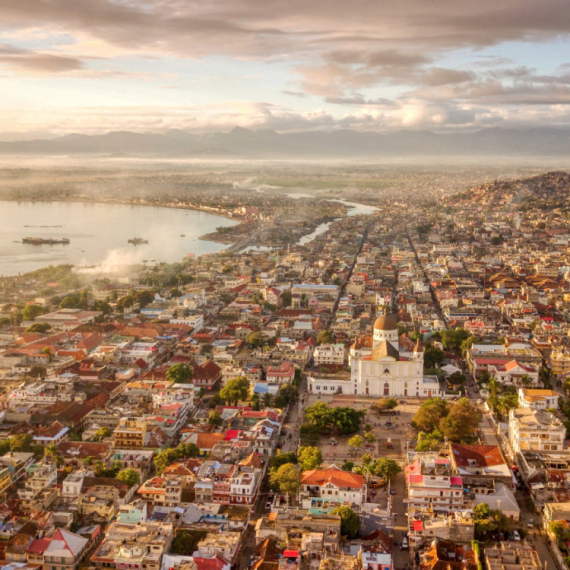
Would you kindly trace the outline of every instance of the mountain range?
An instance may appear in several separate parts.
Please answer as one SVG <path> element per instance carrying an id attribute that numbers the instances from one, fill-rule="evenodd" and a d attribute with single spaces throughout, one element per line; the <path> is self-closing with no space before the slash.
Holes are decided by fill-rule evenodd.
<path id="1" fill-rule="evenodd" d="M 180 130 L 170 130 L 163 134 L 120 131 L 99 135 L 72 134 L 53 139 L 6 142 L 0 142 L 0 154 L 80 155 L 106 155 L 223 158 L 268 159 L 293 158 L 369 158 L 423 156 L 563 156 L 570 154 L 570 129 L 538 128 L 523 130 L 491 128 L 469 133 L 440 134 L 427 131 L 402 131 L 385 134 L 344 130 L 328 132 L 320 131 L 281 134 L 270 130 L 251 130 L 238 127 L 227 133 L 217 132 L 205 134 L 195 134 Z"/>

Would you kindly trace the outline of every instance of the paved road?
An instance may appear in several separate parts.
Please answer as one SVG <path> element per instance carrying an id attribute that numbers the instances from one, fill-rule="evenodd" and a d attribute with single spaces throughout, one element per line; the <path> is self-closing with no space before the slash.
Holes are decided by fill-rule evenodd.
<path id="1" fill-rule="evenodd" d="M 481 436 L 485 445 L 496 446 L 500 447 L 500 443 L 498 438 L 495 433 L 493 426 L 487 414 L 485 412 L 479 425 Z"/>
<path id="2" fill-rule="evenodd" d="M 409 551 L 403 551 L 399 549 L 402 541 L 403 535 L 408 529 L 407 508 L 407 504 L 403 502 L 406 491 L 404 474 L 400 472 L 393 483 L 397 494 L 393 496 L 392 511 L 394 518 L 394 533 L 393 540 L 398 543 L 393 549 L 394 570 L 401 570 L 410 562 Z"/>

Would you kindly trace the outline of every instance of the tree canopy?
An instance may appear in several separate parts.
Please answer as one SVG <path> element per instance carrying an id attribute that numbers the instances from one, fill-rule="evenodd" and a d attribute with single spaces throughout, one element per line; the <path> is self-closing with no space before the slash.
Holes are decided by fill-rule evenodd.
<path id="1" fill-rule="evenodd" d="M 276 395 L 274 403 L 276 407 L 282 409 L 287 407 L 287 406 L 296 402 L 298 398 L 298 391 L 297 387 L 292 384 L 286 384 L 282 385 L 279 389 L 278 394 Z"/>
<path id="2" fill-rule="evenodd" d="M 331 514 L 340 516 L 341 520 L 341 534 L 350 539 L 355 539 L 358 533 L 360 522 L 359 516 L 350 507 L 342 506 L 331 511 Z"/>
<path id="3" fill-rule="evenodd" d="M 475 535 L 477 539 L 485 538 L 490 534 L 496 532 L 500 532 L 508 529 L 508 523 L 509 519 L 499 510 L 490 509 L 489 505 L 485 503 L 481 503 L 473 509 L 473 518 L 475 526 Z"/>
<path id="4" fill-rule="evenodd" d="M 330 330 L 325 329 L 318 334 L 317 339 L 318 344 L 330 344 L 334 342 L 334 338 Z"/>
<path id="5" fill-rule="evenodd" d="M 300 466 L 303 471 L 308 470 L 312 470 L 318 468 L 322 463 L 323 459 L 321 450 L 317 447 L 309 446 L 304 446 L 299 448 L 298 457 L 298 462 Z"/>
<path id="6" fill-rule="evenodd" d="M 270 483 L 278 491 L 291 497 L 298 491 L 300 483 L 300 478 L 298 468 L 293 464 L 287 463 L 270 472 Z"/>
<path id="7" fill-rule="evenodd" d="M 229 380 L 225 386 L 220 391 L 220 397 L 227 402 L 234 405 L 237 405 L 239 401 L 244 401 L 249 397 L 250 383 L 247 377 L 243 376 L 239 376 Z"/>
<path id="8" fill-rule="evenodd" d="M 446 401 L 439 398 L 430 398 L 421 404 L 413 419 L 412 424 L 416 429 L 426 432 L 430 432 L 439 427 L 440 422 L 449 412 L 449 405 Z"/>
<path id="9" fill-rule="evenodd" d="M 223 422 L 222 418 L 219 412 L 215 410 L 211 410 L 209 413 L 208 419 L 208 423 L 214 426 L 221 426 Z"/>
<path id="10" fill-rule="evenodd" d="M 403 470 L 401 468 L 395 460 L 389 458 L 383 457 L 376 460 L 369 468 L 371 473 L 377 477 L 381 477 L 387 480 L 392 479 Z"/>
<path id="11" fill-rule="evenodd" d="M 132 468 L 129 468 L 122 470 L 117 474 L 116 479 L 126 484 L 130 487 L 140 484 L 140 477 L 138 471 Z"/>
<path id="12" fill-rule="evenodd" d="M 180 363 L 172 366 L 166 371 L 166 379 L 173 382 L 178 383 L 189 383 L 192 379 L 193 375 L 193 371 L 192 367 L 185 363 Z"/>
<path id="13" fill-rule="evenodd" d="M 270 459 L 270 467 L 276 469 L 283 465 L 290 463 L 291 464 L 298 464 L 298 458 L 294 452 L 286 452 L 275 456 Z"/>
<path id="14" fill-rule="evenodd" d="M 472 405 L 467 398 L 461 398 L 457 403 L 452 406 L 448 414 L 440 422 L 440 430 L 444 436 L 453 441 L 459 441 L 476 433 L 477 429 L 482 417 L 482 415 L 478 408 Z"/>
<path id="15" fill-rule="evenodd" d="M 373 403 L 372 408 L 379 413 L 391 410 L 398 406 L 398 401 L 393 398 L 382 398 Z"/>
<path id="16" fill-rule="evenodd" d="M 340 435 L 348 435 L 359 432 L 361 420 L 365 413 L 363 410 L 357 411 L 349 407 L 333 407 L 329 408 L 325 402 L 320 402 L 308 407 L 305 412 L 305 423 L 309 426 L 313 426 L 323 433 L 327 431 L 337 430 Z"/>

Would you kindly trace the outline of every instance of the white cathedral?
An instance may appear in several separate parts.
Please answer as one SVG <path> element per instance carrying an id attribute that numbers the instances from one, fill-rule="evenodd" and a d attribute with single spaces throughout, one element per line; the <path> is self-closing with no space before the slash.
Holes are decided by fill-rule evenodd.
<path id="1" fill-rule="evenodd" d="M 425 377 L 423 371 L 423 351 L 418 341 L 412 352 L 400 351 L 397 320 L 392 314 L 379 316 L 374 323 L 372 339 L 357 339 L 350 349 L 350 357 L 351 371 L 350 378 L 342 381 L 331 378 L 309 378 L 309 388 L 312 393 L 330 394 L 335 391 L 347 394 L 377 397 L 417 397 L 424 398 L 440 396 L 440 385 L 435 377 Z"/>

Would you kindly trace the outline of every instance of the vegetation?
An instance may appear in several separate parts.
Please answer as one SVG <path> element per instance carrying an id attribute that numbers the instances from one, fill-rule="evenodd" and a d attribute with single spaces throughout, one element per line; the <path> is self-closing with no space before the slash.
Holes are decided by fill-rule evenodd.
<path id="1" fill-rule="evenodd" d="M 26 332 L 31 333 L 39 333 L 44 334 L 51 330 L 52 326 L 47 323 L 35 323 L 26 329 Z"/>
<path id="2" fill-rule="evenodd" d="M 193 371 L 192 367 L 185 363 L 181 363 L 171 366 L 166 372 L 166 379 L 175 383 L 189 383 L 192 379 L 193 375 Z"/>
<path id="3" fill-rule="evenodd" d="M 420 431 L 418 435 L 418 439 L 416 447 L 416 450 L 420 452 L 435 451 L 439 450 L 443 441 L 443 434 L 436 428 L 430 433 Z"/>
<path id="4" fill-rule="evenodd" d="M 298 400 L 298 392 L 297 387 L 292 384 L 283 384 L 280 388 L 275 398 L 274 405 L 278 408 L 283 409 L 290 405 L 294 403 Z"/>
<path id="5" fill-rule="evenodd" d="M 379 413 L 381 413 L 395 409 L 398 405 L 398 401 L 393 398 L 382 398 L 372 404 L 371 408 Z"/>
<path id="6" fill-rule="evenodd" d="M 208 419 L 208 423 L 214 426 L 218 427 L 222 425 L 223 421 L 221 416 L 219 412 L 215 410 L 211 410 L 209 413 Z"/>
<path id="7" fill-rule="evenodd" d="M 244 376 L 239 376 L 229 380 L 225 386 L 220 391 L 220 397 L 231 405 L 237 406 L 238 402 L 247 400 L 249 396 L 250 386 L 249 380 Z"/>
<path id="8" fill-rule="evenodd" d="M 300 478 L 298 468 L 293 464 L 287 463 L 270 472 L 270 483 L 273 489 L 291 497 L 298 491 L 300 484 Z"/>
<path id="9" fill-rule="evenodd" d="M 137 486 L 140 482 L 140 477 L 138 471 L 132 468 L 129 468 L 122 470 L 117 474 L 116 479 L 126 484 L 130 487 Z"/>
<path id="10" fill-rule="evenodd" d="M 169 466 L 170 464 L 185 458 L 190 458 L 198 456 L 201 450 L 194 444 L 179 444 L 178 447 L 167 449 L 157 454 L 153 461 L 157 474 L 161 475 L 165 468 Z"/>
<path id="11" fill-rule="evenodd" d="M 305 412 L 305 425 L 311 427 L 321 434 L 329 432 L 336 432 L 342 435 L 349 435 L 359 431 L 362 417 L 365 415 L 365 410 L 357 411 L 349 407 L 329 407 L 323 402 L 319 402 L 307 408 Z"/>
<path id="12" fill-rule="evenodd" d="M 170 550 L 171 554 L 183 556 L 191 556 L 196 550 L 199 543 L 207 536 L 208 532 L 207 530 L 193 530 L 177 529 Z"/>
<path id="13" fill-rule="evenodd" d="M 95 441 L 100 442 L 104 439 L 112 436 L 112 434 L 111 430 L 107 427 L 103 426 L 97 430 L 94 436 Z"/>
<path id="14" fill-rule="evenodd" d="M 363 437 L 359 435 L 355 435 L 348 440 L 348 445 L 353 448 L 355 452 L 359 452 L 357 451 L 364 445 L 365 441 Z"/>
<path id="15" fill-rule="evenodd" d="M 499 510 L 492 510 L 486 503 L 482 503 L 473 508 L 473 518 L 475 526 L 475 537 L 480 540 L 488 538 L 497 532 L 502 532 L 508 529 L 509 519 Z"/>
<path id="16" fill-rule="evenodd" d="M 282 453 L 273 457 L 269 460 L 269 464 L 271 469 L 277 469 L 281 466 L 287 464 L 298 464 L 298 458 L 294 452 L 285 452 L 287 453 Z"/>
<path id="17" fill-rule="evenodd" d="M 318 468 L 322 463 L 323 459 L 321 450 L 317 447 L 311 446 L 304 446 L 299 448 L 298 458 L 298 462 L 300 467 L 302 471 L 308 470 L 312 470 Z"/>
<path id="18" fill-rule="evenodd" d="M 440 422 L 439 428 L 444 436 L 452 441 L 461 441 L 474 435 L 482 418 L 482 414 L 479 409 L 472 405 L 467 398 L 461 398 L 457 403 L 452 406 L 448 414 Z"/>
<path id="19" fill-rule="evenodd" d="M 331 511 L 331 514 L 340 516 L 341 520 L 341 534 L 352 540 L 357 537 L 360 523 L 359 515 L 353 511 L 350 507 L 342 506 Z"/>
<path id="20" fill-rule="evenodd" d="M 378 459 L 372 464 L 371 464 L 369 469 L 371 474 L 378 477 L 381 477 L 387 480 L 390 479 L 394 479 L 399 472 L 403 471 L 396 461 L 389 458 L 383 457 Z"/>
<path id="21" fill-rule="evenodd" d="M 320 344 L 330 344 L 334 342 L 334 338 L 330 330 L 325 329 L 318 334 L 317 339 L 317 343 Z"/>

